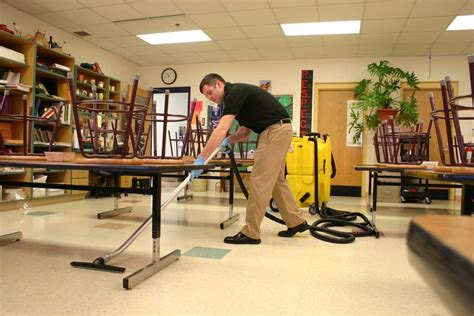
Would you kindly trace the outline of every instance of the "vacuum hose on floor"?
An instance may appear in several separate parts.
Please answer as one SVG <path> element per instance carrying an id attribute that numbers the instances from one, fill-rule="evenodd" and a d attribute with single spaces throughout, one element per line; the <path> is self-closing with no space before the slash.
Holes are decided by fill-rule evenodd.
<path id="1" fill-rule="evenodd" d="M 364 214 L 357 212 L 349 212 L 332 209 L 323 204 L 320 210 L 316 204 L 317 213 L 321 218 L 313 223 L 309 229 L 312 236 L 321 240 L 334 243 L 346 244 L 354 241 L 356 237 L 372 236 L 375 232 L 373 226 Z M 235 175 L 241 189 L 247 199 L 249 195 L 240 175 L 233 151 L 229 149 L 228 153 Z M 343 226 L 351 226 L 361 231 L 356 232 L 340 231 L 330 228 L 333 227 L 341 227 Z M 280 224 L 286 225 L 286 223 L 281 219 L 267 212 L 266 212 L 264 216 Z M 357 217 L 361 218 L 363 222 L 359 223 L 354 221 L 358 218 Z"/>

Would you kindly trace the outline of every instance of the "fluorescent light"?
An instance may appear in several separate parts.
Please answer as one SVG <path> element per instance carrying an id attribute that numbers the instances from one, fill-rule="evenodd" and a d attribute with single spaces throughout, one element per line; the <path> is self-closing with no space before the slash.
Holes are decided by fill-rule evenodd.
<path id="1" fill-rule="evenodd" d="M 448 25 L 447 31 L 460 30 L 473 30 L 474 28 L 474 15 L 461 15 L 463 16 L 458 16 L 453 20 L 449 26 Z"/>
<path id="2" fill-rule="evenodd" d="M 159 33 L 145 34 L 137 35 L 137 37 L 147 42 L 152 45 L 166 44 L 179 43 L 200 42 L 207 41 L 211 41 L 208 35 L 201 30 L 188 30 L 190 31 L 167 32 L 163 33 Z"/>
<path id="3" fill-rule="evenodd" d="M 305 23 L 301 23 L 281 24 L 283 31 L 286 36 L 311 35 L 320 35 L 343 34 L 355 34 L 360 33 L 361 20 L 355 20 L 353 21 L 343 21 L 323 22 Z"/>

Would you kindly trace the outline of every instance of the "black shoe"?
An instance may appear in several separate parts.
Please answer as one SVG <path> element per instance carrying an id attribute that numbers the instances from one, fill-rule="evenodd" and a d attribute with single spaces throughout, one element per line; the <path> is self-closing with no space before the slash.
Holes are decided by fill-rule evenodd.
<path id="1" fill-rule="evenodd" d="M 282 231 L 278 232 L 278 236 L 283 237 L 291 237 L 295 235 L 295 234 L 299 232 L 300 233 L 305 231 L 309 229 L 309 226 L 305 220 L 303 223 L 292 228 L 288 228 L 286 231 Z"/>
<path id="2" fill-rule="evenodd" d="M 230 244 L 260 244 L 261 242 L 261 240 L 259 239 L 255 239 L 248 237 L 242 233 L 240 232 L 234 236 L 225 237 L 224 242 Z"/>

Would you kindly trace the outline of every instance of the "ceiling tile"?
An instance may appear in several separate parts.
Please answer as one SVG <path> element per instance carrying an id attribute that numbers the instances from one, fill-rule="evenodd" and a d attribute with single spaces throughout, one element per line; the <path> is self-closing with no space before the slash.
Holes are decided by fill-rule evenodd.
<path id="1" fill-rule="evenodd" d="M 129 3 L 134 9 L 143 15 L 148 17 L 163 16 L 175 15 L 179 14 L 183 14 L 184 12 L 176 6 L 174 4 L 171 0 L 143 0 L 145 1 L 135 2 Z"/>
<path id="2" fill-rule="evenodd" d="M 187 43 L 182 45 L 186 45 L 186 50 L 191 50 L 197 52 L 208 52 L 222 50 L 221 46 L 214 41 L 210 42 L 205 42 Z"/>
<path id="3" fill-rule="evenodd" d="M 255 48 L 253 44 L 250 40 L 246 39 L 236 39 L 234 40 L 224 40 L 216 41 L 221 47 L 227 50 L 231 50 L 235 49 L 238 50 L 251 49 Z"/>
<path id="4" fill-rule="evenodd" d="M 144 46 L 151 45 L 133 35 L 127 35 L 129 36 L 109 37 L 107 39 L 121 47 L 138 46 Z"/>
<path id="5" fill-rule="evenodd" d="M 259 9 L 261 10 L 243 11 L 235 11 L 229 12 L 233 18 L 238 24 L 243 26 L 246 25 L 258 25 L 273 24 L 277 22 L 274 17 L 273 12 L 269 9 Z"/>
<path id="6" fill-rule="evenodd" d="M 436 43 L 431 46 L 431 54 L 434 55 L 464 55 L 466 48 L 470 47 L 470 43 L 462 42 L 458 43 L 449 43 L 451 44 L 443 43 Z"/>
<path id="7" fill-rule="evenodd" d="M 269 8 L 268 2 L 265 0 L 237 0 L 239 1 L 233 0 L 220 0 L 221 4 L 229 11 L 249 10 L 252 9 L 264 9 Z"/>
<path id="8" fill-rule="evenodd" d="M 242 31 L 240 27 L 226 27 L 224 28 L 205 28 L 204 30 L 206 34 L 214 40 L 235 39 L 239 39 L 246 38 L 246 35 Z"/>
<path id="9" fill-rule="evenodd" d="M 87 36 L 89 37 L 84 37 L 85 40 L 93 44 L 102 48 L 104 48 L 111 51 L 112 52 L 115 50 L 120 49 L 120 46 L 114 43 L 107 39 L 94 36 Z"/>
<path id="10" fill-rule="evenodd" d="M 109 37 L 122 36 L 131 35 L 128 32 L 118 27 L 116 24 L 112 23 L 106 23 L 108 24 L 104 24 L 89 26 L 84 26 L 85 31 L 95 36 L 100 37 Z"/>
<path id="11" fill-rule="evenodd" d="M 41 13 L 36 15 L 37 18 L 44 21 L 45 22 L 51 24 L 60 28 L 75 26 L 76 24 L 73 22 L 56 13 L 50 12 L 48 13 Z"/>
<path id="12" fill-rule="evenodd" d="M 334 4 L 347 4 L 360 3 L 364 3 L 364 0 L 316 0 L 319 5 Z"/>
<path id="13" fill-rule="evenodd" d="M 189 48 L 188 48 L 191 43 L 183 43 L 179 44 L 173 44 L 157 45 L 155 46 L 159 46 L 161 50 L 162 51 L 167 54 L 173 55 L 178 53 L 189 52 Z"/>
<path id="14" fill-rule="evenodd" d="M 183 63 L 194 63 L 205 62 L 204 58 L 194 53 L 184 52 L 180 53 L 173 54 L 173 59 L 176 61 L 174 62 Z"/>
<path id="15" fill-rule="evenodd" d="M 319 5 L 318 8 L 320 21 L 329 21 L 352 20 L 361 20 L 363 15 L 364 3 L 355 3 L 353 4 L 347 4 L 325 5 Z"/>
<path id="16" fill-rule="evenodd" d="M 222 12 L 226 9 L 221 5 L 219 0 L 198 0 L 200 1 L 192 0 L 173 0 L 176 5 L 186 14 L 194 14 L 205 13 Z"/>
<path id="17" fill-rule="evenodd" d="M 474 0 L 468 0 L 470 1 L 466 1 L 466 3 L 462 9 L 457 13 L 460 15 L 470 15 L 474 14 Z"/>
<path id="18" fill-rule="evenodd" d="M 124 3 L 124 0 L 82 0 L 78 0 L 80 3 L 87 7 L 93 7 L 106 6 L 116 4 L 120 4 Z"/>
<path id="19" fill-rule="evenodd" d="M 140 65 L 145 66 L 155 65 L 166 64 L 173 62 L 174 60 L 171 56 L 165 55 L 137 55 L 133 57 L 132 56 L 132 60 Z"/>
<path id="20" fill-rule="evenodd" d="M 318 47 L 322 45 L 322 36 L 292 36 L 286 38 L 289 47 L 297 48 L 300 47 Z"/>
<path id="21" fill-rule="evenodd" d="M 284 34 L 280 26 L 276 24 L 275 24 L 270 25 L 250 26 L 242 26 L 242 31 L 250 38 L 274 37 L 284 37 Z"/>
<path id="22" fill-rule="evenodd" d="M 114 53 L 126 58 L 128 58 L 136 56 L 138 54 L 133 53 L 133 52 L 126 48 L 119 48 L 115 50 L 114 49 Z"/>
<path id="23" fill-rule="evenodd" d="M 277 38 L 261 38 L 251 39 L 251 41 L 257 49 L 280 49 L 282 48 L 286 49 L 288 46 L 286 41 L 284 37 L 279 37 Z"/>
<path id="24" fill-rule="evenodd" d="M 395 44 L 395 43 L 399 36 L 399 33 L 362 33 L 364 34 L 360 34 L 359 41 L 360 45 L 371 46 L 369 45 L 380 46 L 386 45 L 389 46 Z"/>
<path id="25" fill-rule="evenodd" d="M 318 0 L 291 0 L 293 1 L 285 0 L 268 0 L 269 3 L 272 8 L 289 7 L 307 6 L 316 5 L 317 1 Z"/>
<path id="26" fill-rule="evenodd" d="M 437 42 L 474 42 L 474 30 L 467 30 L 463 31 L 446 31 L 442 32 L 440 36 L 438 37 Z"/>
<path id="27" fill-rule="evenodd" d="M 63 11 L 57 12 L 57 14 L 73 22 L 78 25 L 89 25 L 109 23 L 110 21 L 103 17 L 99 15 L 87 7 L 82 9 Z"/>
<path id="28" fill-rule="evenodd" d="M 156 24 L 151 21 L 145 20 L 141 20 L 139 21 L 130 21 L 115 23 L 113 24 L 131 34 L 137 35 L 142 34 L 148 34 L 153 33 L 164 32 L 163 28 Z"/>
<path id="29" fill-rule="evenodd" d="M 311 22 L 315 22 L 319 21 L 318 10 L 316 6 L 307 6 L 303 7 L 279 8 L 273 9 L 274 14 L 276 18 L 279 23 L 298 23 Z"/>
<path id="30" fill-rule="evenodd" d="M 119 5 L 115 5 L 99 7 L 92 8 L 95 12 L 111 21 L 118 21 L 136 19 L 146 17 L 142 14 L 141 14 L 128 4 L 120 4 Z"/>
<path id="31" fill-rule="evenodd" d="M 70 10 L 74 9 L 83 8 L 84 6 L 76 0 L 34 0 L 33 2 L 36 4 L 46 8 L 53 12 L 58 11 Z"/>
<path id="32" fill-rule="evenodd" d="M 410 33 L 402 32 L 399 37 L 398 42 L 404 44 L 404 43 L 408 44 L 413 43 L 411 44 L 422 43 L 432 43 L 438 38 L 441 33 L 442 32 L 412 32 Z"/>
<path id="33" fill-rule="evenodd" d="M 437 31 L 441 32 L 446 30 L 446 29 L 451 22 L 453 18 L 451 17 L 429 17 L 427 18 L 409 18 L 407 21 L 403 31 L 408 32 L 418 32 Z"/>
<path id="34" fill-rule="evenodd" d="M 283 49 L 274 50 L 262 49 L 258 49 L 258 51 L 263 58 L 268 59 L 289 59 L 293 58 L 292 52 L 287 48 Z"/>
<path id="35" fill-rule="evenodd" d="M 290 50 L 295 58 L 314 58 L 323 57 L 324 55 L 324 51 L 322 46 L 318 47 L 296 47 L 290 48 Z"/>
<path id="36" fill-rule="evenodd" d="M 195 22 L 188 16 L 184 15 L 185 16 L 178 16 L 159 18 L 151 19 L 151 21 L 160 27 L 164 32 L 179 31 L 190 30 L 199 28 Z"/>
<path id="37" fill-rule="evenodd" d="M 466 2 L 465 0 L 448 0 L 450 1 L 442 0 L 418 0 L 415 4 L 411 13 L 410 17 L 436 17 L 447 16 L 452 15 L 454 19 L 454 17 L 463 7 Z"/>
<path id="38" fill-rule="evenodd" d="M 324 53 L 325 57 L 330 57 L 328 58 L 337 57 L 349 57 L 356 56 L 358 52 L 358 46 L 356 45 L 334 45 L 326 46 L 325 44 L 324 49 Z"/>
<path id="39" fill-rule="evenodd" d="M 352 34 L 350 35 L 333 35 L 323 36 L 322 38 L 324 46 L 338 45 L 357 46 L 359 39 L 359 34 Z"/>
<path id="40" fill-rule="evenodd" d="M 382 56 L 390 56 L 392 50 L 392 46 L 388 45 L 359 45 L 358 54 L 356 55 L 365 57 Z"/>
<path id="41" fill-rule="evenodd" d="M 420 56 L 427 55 L 430 44 L 420 44 L 416 45 L 410 44 L 397 44 L 394 48 L 392 52 L 393 56 Z"/>
<path id="42" fill-rule="evenodd" d="M 382 19 L 387 18 L 391 19 L 396 18 L 407 18 L 415 2 L 414 0 L 392 0 L 392 1 L 372 3 L 367 3 L 365 7 L 364 19 Z"/>
<path id="43" fill-rule="evenodd" d="M 406 19 L 382 19 L 378 20 L 363 20 L 361 27 L 361 33 L 395 33 L 400 32 L 405 24 Z"/>
<path id="44" fill-rule="evenodd" d="M 263 59 L 263 58 L 257 50 L 253 48 L 249 48 L 251 49 L 240 49 L 232 50 L 228 51 L 229 55 L 231 55 L 234 59 L 239 60 L 259 60 Z"/>
<path id="45" fill-rule="evenodd" d="M 228 12 L 221 12 L 217 13 L 201 14 L 191 15 L 190 18 L 198 25 L 203 28 L 223 27 L 227 27 L 236 26 L 236 24 Z"/>
<path id="46" fill-rule="evenodd" d="M 25 12 L 34 16 L 37 14 L 41 13 L 45 13 L 49 11 L 49 9 L 45 8 L 45 7 L 33 2 L 30 0 L 4 0 L 5 3 L 24 12 Z"/>
<path id="47" fill-rule="evenodd" d="M 210 62 L 229 61 L 233 61 L 235 60 L 231 55 L 226 52 L 222 50 L 221 51 L 207 52 L 199 52 L 198 55 L 204 59 L 206 61 Z"/>
<path id="48" fill-rule="evenodd" d="M 147 44 L 146 46 L 142 45 L 136 46 L 130 46 L 123 49 L 125 49 L 129 52 L 130 52 L 136 55 L 144 55 L 161 54 L 165 53 L 162 48 L 162 45 L 150 45 L 146 43 Z"/>

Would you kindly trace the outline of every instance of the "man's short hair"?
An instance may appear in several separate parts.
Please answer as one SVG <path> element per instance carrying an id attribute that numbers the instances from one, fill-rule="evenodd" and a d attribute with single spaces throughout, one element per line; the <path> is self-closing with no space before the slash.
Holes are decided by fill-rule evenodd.
<path id="1" fill-rule="evenodd" d="M 212 86 L 217 82 L 215 81 L 220 81 L 224 83 L 226 82 L 219 74 L 215 73 L 211 73 L 204 76 L 204 77 L 201 81 L 199 88 L 200 88 L 200 92 L 203 93 L 203 86 L 206 85 Z"/>

